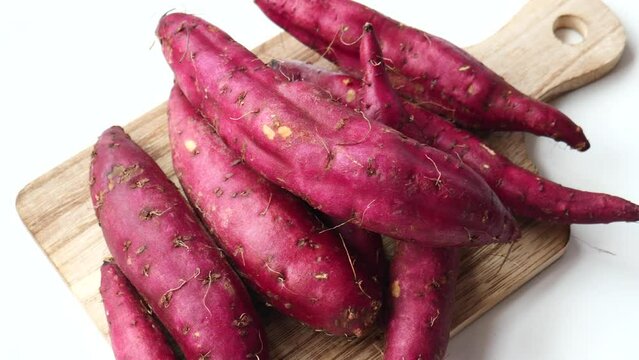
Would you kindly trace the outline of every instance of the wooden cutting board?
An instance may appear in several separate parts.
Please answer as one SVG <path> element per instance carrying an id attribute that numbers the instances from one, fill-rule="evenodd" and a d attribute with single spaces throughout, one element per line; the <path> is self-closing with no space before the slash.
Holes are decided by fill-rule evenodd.
<path id="1" fill-rule="evenodd" d="M 531 0 L 512 20 L 495 35 L 468 50 L 522 91 L 538 98 L 546 99 L 596 80 L 614 67 L 623 52 L 625 38 L 622 26 L 608 8 L 598 0 Z M 106 334 L 107 328 L 99 293 L 99 268 L 103 259 L 109 255 L 91 205 L 88 188 L 90 149 L 86 149 L 29 184 L 18 194 L 17 209 L 26 226 L 100 329 Z M 530 221 L 520 221 L 523 235 L 521 240 L 511 247 L 503 244 L 464 251 L 455 310 L 453 336 L 561 256 L 569 239 L 569 227 Z M 383 337 L 381 329 L 356 340 L 325 336 L 271 311 L 265 311 L 268 339 L 273 359 L 382 359 Z M 161 166 L 177 184 L 171 165 L 166 125 L 166 104 L 162 104 L 125 127 L 127 131 Z M 255 51 L 264 61 L 274 58 L 290 58 L 314 62 L 320 62 L 320 57 L 284 33 L 258 47 Z M 534 171 L 534 167 L 527 157 L 522 133 L 494 134 L 487 140 L 493 148 L 505 154 L 518 164 Z M 564 44 L 553 35 L 556 28 L 574 28 L 584 36 L 584 41 L 575 45 Z"/>

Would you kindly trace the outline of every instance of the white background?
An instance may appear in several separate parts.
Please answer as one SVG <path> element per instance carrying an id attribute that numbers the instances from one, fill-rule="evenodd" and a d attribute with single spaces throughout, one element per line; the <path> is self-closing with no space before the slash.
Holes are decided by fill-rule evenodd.
<path id="1" fill-rule="evenodd" d="M 171 9 L 195 13 L 218 25 L 249 49 L 280 32 L 250 1 L 127 1 L 119 0 L 98 2 L 10 0 L 0 9 L 0 117 L 2 125 L 0 206 L 2 225 L 0 245 L 0 351 L 2 359 L 112 359 L 110 348 L 22 224 L 14 208 L 16 194 L 24 185 L 89 145 L 111 124 L 123 125 L 165 100 L 172 84 L 172 76 L 161 55 L 159 44 L 154 44 L 154 28 L 161 14 Z M 639 321 L 639 224 L 614 224 L 602 226 L 573 226 L 570 244 L 563 258 L 454 338 L 450 343 L 448 359 L 639 359 L 636 325 Z M 573 187 L 617 194 L 639 203 L 637 159 L 639 127 L 636 108 L 639 98 L 639 61 L 636 56 L 639 42 L 639 3 L 625 0 L 606 1 L 625 25 L 628 38 L 627 49 L 617 69 L 600 81 L 558 99 L 553 103 L 583 126 L 593 148 L 582 154 L 547 139 L 527 139 L 532 156 L 545 176 Z M 363 1 L 400 20 L 446 38 L 462 46 L 473 44 L 495 32 L 524 4 L 525 0 L 443 1 L 368 1 Z M 616 255 L 598 251 L 596 246 Z"/>

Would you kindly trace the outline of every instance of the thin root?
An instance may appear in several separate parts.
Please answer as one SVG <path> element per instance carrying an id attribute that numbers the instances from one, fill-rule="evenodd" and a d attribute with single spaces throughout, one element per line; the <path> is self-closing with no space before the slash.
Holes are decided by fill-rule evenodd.
<path id="1" fill-rule="evenodd" d="M 346 252 L 349 263 L 353 273 L 354 279 L 354 280 L 357 284 L 357 276 L 356 271 L 354 267 L 354 262 L 351 257 L 342 235 L 343 234 L 338 234 L 338 235 L 341 240 L 343 246 Z"/>
<path id="2" fill-rule="evenodd" d="M 323 233 L 334 230 L 351 222 L 356 219 L 353 217 L 351 217 L 351 218 L 337 225 L 330 228 L 326 228 L 318 232 L 318 234 L 322 234 Z"/>
<path id="3" fill-rule="evenodd" d="M 364 221 L 364 218 L 366 213 L 370 208 L 372 205 L 377 199 L 374 199 L 369 203 L 362 213 L 360 221 L 360 225 L 363 225 Z"/>
<path id="4" fill-rule="evenodd" d="M 372 299 L 372 297 L 368 294 L 366 292 L 363 288 L 362 285 L 362 280 L 358 280 L 356 283 L 358 286 L 361 292 L 370 299 Z"/>
<path id="5" fill-rule="evenodd" d="M 267 214 L 267 210 L 268 211 L 272 201 L 273 193 L 271 192 L 269 196 L 268 202 L 266 207 L 263 211 L 259 213 L 259 216 L 265 216 Z"/>
<path id="6" fill-rule="evenodd" d="M 187 283 L 195 278 L 200 275 L 200 268 L 196 268 L 195 274 L 186 280 L 180 279 L 178 283 L 179 283 L 177 287 L 167 290 L 160 298 L 160 305 L 161 305 L 166 308 L 169 306 L 172 297 L 174 292 L 179 290 Z"/>
<path id="7" fill-rule="evenodd" d="M 210 315 L 212 315 L 212 313 L 210 309 L 207 305 L 206 302 L 206 298 L 210 289 L 212 281 L 213 281 L 211 272 L 209 272 L 209 273 L 206 280 L 207 284 L 207 288 L 205 292 L 204 296 L 202 300 L 204 306 Z"/>
<path id="8" fill-rule="evenodd" d="M 278 68 L 278 69 L 281 75 L 285 77 L 286 78 L 288 82 L 293 82 L 293 81 L 292 77 L 287 76 L 283 71 L 281 67 Z"/>
<path id="9" fill-rule="evenodd" d="M 450 113 L 451 118 L 455 117 L 456 110 L 454 108 L 450 108 L 443 105 L 442 104 L 431 101 L 417 101 L 417 99 L 412 99 L 412 100 L 416 101 L 416 105 L 420 106 L 424 106 L 428 108 L 436 107 L 439 108 L 448 113 Z M 404 86 L 396 88 L 396 90 L 402 87 Z"/>
<path id="10" fill-rule="evenodd" d="M 185 49 L 181 57 L 178 62 L 178 63 L 182 63 L 182 62 L 186 56 L 187 52 L 188 53 L 190 45 L 190 28 L 187 27 L 186 30 L 186 44 Z"/>
<path id="11" fill-rule="evenodd" d="M 229 119 L 235 121 L 240 120 L 247 116 L 252 114 L 256 114 L 260 112 L 259 108 L 254 110 L 252 110 L 244 114 L 239 117 L 235 118 L 234 117 L 230 117 Z"/>
<path id="12" fill-rule="evenodd" d="M 326 151 L 327 153 L 327 161 L 324 169 L 328 169 L 334 157 L 334 155 L 328 146 L 328 145 L 324 139 L 320 136 L 316 125 L 315 126 L 315 134 Z"/>
<path id="13" fill-rule="evenodd" d="M 264 345 L 263 341 L 261 337 L 261 331 L 258 330 L 258 338 L 260 342 L 260 346 L 261 346 L 259 350 L 254 354 L 251 354 L 258 360 L 260 360 L 260 358 L 258 354 L 262 352 L 264 349 Z"/>
<path id="14" fill-rule="evenodd" d="M 372 131 L 372 124 L 371 122 L 361 110 L 358 109 L 354 111 L 358 113 L 367 121 L 369 129 L 362 139 L 356 142 L 352 143 L 338 143 L 335 145 L 344 146 L 351 146 L 360 144 L 366 141 Z"/>
<path id="15" fill-rule="evenodd" d="M 332 50 L 332 47 L 338 36 L 338 34 L 342 33 L 346 30 L 343 30 L 347 27 L 343 26 L 335 33 L 335 34 L 333 38 L 325 50 L 320 56 L 324 58 L 328 53 L 328 52 Z"/>
<path id="16" fill-rule="evenodd" d="M 439 189 L 440 189 L 442 184 L 441 177 L 442 179 L 442 174 L 435 162 L 430 156 L 426 154 L 426 158 L 432 163 L 435 168 L 436 172 L 438 173 L 438 177 L 435 179 L 429 178 L 429 180 L 431 180 L 435 182 L 435 186 Z"/>
<path id="17" fill-rule="evenodd" d="M 364 36 L 366 32 L 364 30 L 354 41 L 350 42 L 346 42 L 343 38 L 344 33 L 348 30 L 348 27 L 345 27 L 345 26 L 341 28 L 340 35 L 340 41 L 343 45 L 350 46 L 354 45 L 360 41 Z"/>

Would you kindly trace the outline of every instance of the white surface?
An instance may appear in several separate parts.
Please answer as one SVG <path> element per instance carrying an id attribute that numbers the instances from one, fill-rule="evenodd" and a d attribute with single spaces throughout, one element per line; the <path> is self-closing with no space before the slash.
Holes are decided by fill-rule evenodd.
<path id="1" fill-rule="evenodd" d="M 0 261 L 0 348 L 5 359 L 112 359 L 110 348 L 23 226 L 14 208 L 15 197 L 22 186 L 92 143 L 103 130 L 113 124 L 125 124 L 160 103 L 167 97 L 173 80 L 160 52 L 152 34 L 160 15 L 171 9 L 195 13 L 218 25 L 250 49 L 280 31 L 249 1 L 121 1 L 95 2 L 11 0 L 3 5 L 0 17 L 3 50 L 0 59 L 0 114 L 4 128 L 0 151 L 4 163 L 0 203 L 3 232 Z M 639 359 L 635 327 L 639 322 L 639 224 L 617 224 L 601 226 L 573 226 L 571 241 L 565 257 L 451 340 L 448 359 Z M 639 62 L 636 57 L 639 40 L 639 6 L 636 1 L 608 0 L 608 5 L 619 15 L 628 35 L 627 49 L 618 68 L 604 79 L 562 97 L 554 104 L 582 125 L 592 144 L 592 149 L 582 154 L 548 140 L 528 139 L 532 155 L 545 176 L 577 188 L 613 193 L 639 203 L 637 160 L 639 156 L 636 140 L 639 129 L 636 108 L 639 91 Z M 462 46 L 476 43 L 499 29 L 521 6 L 525 0 L 445 1 L 421 1 L 363 1 L 398 19 L 444 37 Z M 596 250 L 602 248 L 616 255 Z"/>

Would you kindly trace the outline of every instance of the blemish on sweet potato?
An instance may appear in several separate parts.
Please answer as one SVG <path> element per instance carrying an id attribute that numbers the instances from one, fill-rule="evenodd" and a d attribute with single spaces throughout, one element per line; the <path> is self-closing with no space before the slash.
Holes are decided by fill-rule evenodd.
<path id="1" fill-rule="evenodd" d="M 401 294 L 401 289 L 400 284 L 398 280 L 396 280 L 392 282 L 391 287 L 391 293 L 394 298 L 399 298 Z"/>
<path id="2" fill-rule="evenodd" d="M 136 250 L 136 255 L 140 255 L 147 249 L 147 245 L 145 244 L 141 246 Z"/>
<path id="3" fill-rule="evenodd" d="M 316 273 L 314 276 L 315 279 L 323 281 L 328 279 L 328 273 L 324 272 L 319 272 L 321 273 Z"/>
<path id="4" fill-rule="evenodd" d="M 262 131 L 266 137 L 270 140 L 272 140 L 274 139 L 276 134 L 274 130 L 270 127 L 268 125 L 264 124 L 262 128 Z"/>

